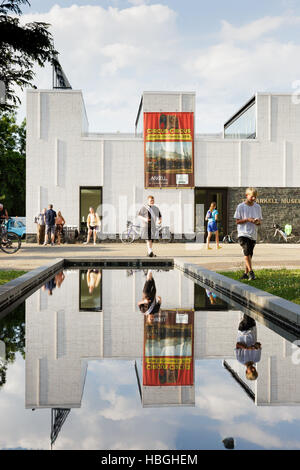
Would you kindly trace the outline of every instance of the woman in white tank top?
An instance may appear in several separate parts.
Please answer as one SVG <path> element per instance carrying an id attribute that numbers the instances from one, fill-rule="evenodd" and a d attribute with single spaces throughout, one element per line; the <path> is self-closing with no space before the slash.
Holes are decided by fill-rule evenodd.
<path id="1" fill-rule="evenodd" d="M 100 220 L 99 216 L 95 211 L 93 207 L 90 207 L 88 216 L 87 217 L 87 224 L 88 232 L 87 241 L 83 244 L 85 245 L 89 243 L 91 236 L 93 232 L 93 237 L 94 245 L 96 245 L 96 240 L 97 232 L 100 228 Z"/>

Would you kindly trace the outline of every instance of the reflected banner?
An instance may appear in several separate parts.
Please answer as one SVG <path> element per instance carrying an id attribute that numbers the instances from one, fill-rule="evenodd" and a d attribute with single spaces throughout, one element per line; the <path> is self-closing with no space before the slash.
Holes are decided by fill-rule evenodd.
<path id="1" fill-rule="evenodd" d="M 174 188 L 175 187 L 184 187 L 189 188 L 194 187 L 194 113 L 189 112 L 163 113 L 149 112 L 151 113 L 144 113 L 144 159 L 145 181 L 145 188 L 158 187 Z"/>
<path id="2" fill-rule="evenodd" d="M 144 335 L 143 376 L 143 386 L 185 386 L 194 384 L 194 310 L 173 309 L 175 310 L 160 310 L 159 314 L 154 316 L 154 320 L 149 323 L 145 316 Z"/>

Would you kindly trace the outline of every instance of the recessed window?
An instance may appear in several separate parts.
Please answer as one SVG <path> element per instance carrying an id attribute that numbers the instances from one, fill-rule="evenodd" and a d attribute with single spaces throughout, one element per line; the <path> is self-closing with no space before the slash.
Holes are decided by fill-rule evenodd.
<path id="1" fill-rule="evenodd" d="M 256 139 L 256 103 L 254 98 L 243 108 L 224 125 L 224 137 L 228 139 Z"/>

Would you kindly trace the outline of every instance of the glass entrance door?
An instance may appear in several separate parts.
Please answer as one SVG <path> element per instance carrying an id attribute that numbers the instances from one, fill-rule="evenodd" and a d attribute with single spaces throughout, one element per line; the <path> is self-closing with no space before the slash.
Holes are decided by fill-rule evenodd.
<path id="1" fill-rule="evenodd" d="M 210 206 L 211 202 L 216 202 L 217 206 L 218 214 L 218 227 L 220 242 L 227 233 L 227 188 L 195 188 L 195 232 L 202 232 L 204 229 L 205 235 L 204 241 L 206 241 L 207 233 L 207 223 L 205 220 L 205 216 Z M 204 206 L 204 210 L 197 210 L 201 205 Z"/>
<path id="2" fill-rule="evenodd" d="M 93 207 L 98 214 L 101 220 L 102 195 L 102 187 L 80 187 L 80 233 L 82 234 L 86 233 L 86 222 L 90 207 Z"/>

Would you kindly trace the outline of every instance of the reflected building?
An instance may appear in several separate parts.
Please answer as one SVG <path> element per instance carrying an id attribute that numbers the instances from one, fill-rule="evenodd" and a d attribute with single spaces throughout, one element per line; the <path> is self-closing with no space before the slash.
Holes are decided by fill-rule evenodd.
<path id="1" fill-rule="evenodd" d="M 289 341 L 265 327 L 257 322 L 257 336 L 262 346 L 261 360 L 255 365 L 259 376 L 256 381 L 250 381 L 245 378 L 245 367 L 237 361 L 232 359 L 227 359 L 224 364 L 225 368 L 242 387 L 257 406 L 275 406 L 300 405 L 300 369 L 297 360 L 298 357 L 293 356 L 297 348 Z"/>
<path id="2" fill-rule="evenodd" d="M 128 277 L 125 270 L 102 270 L 100 284 L 93 291 L 92 302 L 87 296 L 87 290 L 82 283 L 87 281 L 87 271 L 71 270 L 65 272 L 65 278 L 62 286 L 54 290 L 51 296 L 41 289 L 26 300 L 26 408 L 73 409 L 81 406 L 88 364 L 90 360 L 114 359 L 131 361 L 136 364 L 137 379 L 143 406 L 195 406 L 195 381 L 178 383 L 175 376 L 165 377 L 165 384 L 150 385 L 143 379 L 143 364 L 140 359 L 145 357 L 145 320 L 137 306 L 145 281 L 145 274 L 139 270 Z M 235 356 L 235 345 L 240 313 L 224 304 L 211 305 L 204 289 L 202 294 L 195 295 L 196 290 L 192 281 L 176 270 L 154 272 L 158 294 L 162 297 L 162 311 L 193 312 L 192 354 L 182 354 L 192 358 L 191 364 L 194 371 L 194 360 L 215 359 L 225 360 L 235 380 L 245 384 L 253 395 L 256 405 L 296 404 L 300 403 L 300 369 L 292 360 L 293 348 L 290 342 L 257 322 L 258 338 L 262 345 L 261 359 L 257 366 L 258 380 L 250 382 L 245 379 L 245 367 L 239 365 Z M 190 342 L 185 339 L 177 344 L 180 349 Z M 162 347 L 176 346 L 172 341 Z M 152 355 L 157 358 L 161 355 L 156 351 Z M 181 354 L 168 353 L 168 356 L 180 356 Z"/>
<path id="3" fill-rule="evenodd" d="M 139 374 L 139 370 L 136 365 L 136 371 L 140 394 L 143 407 L 172 406 L 195 406 L 194 361 L 194 311 L 191 309 L 161 309 L 154 319 L 150 321 L 145 317 L 144 322 L 144 346 L 142 368 L 142 373 Z"/>

